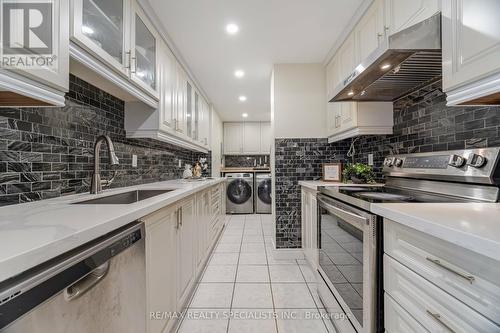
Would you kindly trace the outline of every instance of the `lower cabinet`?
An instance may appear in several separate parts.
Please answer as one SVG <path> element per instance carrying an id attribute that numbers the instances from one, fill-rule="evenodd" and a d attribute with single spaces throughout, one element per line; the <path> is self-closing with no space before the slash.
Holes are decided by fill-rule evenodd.
<path id="1" fill-rule="evenodd" d="M 455 245 L 389 220 L 384 219 L 384 261 L 385 321 L 386 331 L 391 333 L 404 332 L 500 332 L 500 270 L 498 262 Z"/>
<path id="2" fill-rule="evenodd" d="M 317 245 L 317 206 L 316 191 L 308 189 L 303 187 L 301 196 L 302 204 L 302 244 L 305 257 L 313 268 L 317 268 L 318 264 Z"/>
<path id="3" fill-rule="evenodd" d="M 171 332 L 178 322 L 179 313 L 184 310 L 198 278 L 223 227 L 224 217 L 222 206 L 214 212 L 211 205 L 212 194 L 221 192 L 224 184 L 219 184 L 212 187 L 155 212 L 143 218 L 146 229 L 146 266 L 147 300 L 147 333 L 166 333 Z M 211 231 L 211 225 L 218 231 Z"/>
<path id="4" fill-rule="evenodd" d="M 178 277 L 177 284 L 177 309 L 182 309 L 190 294 L 192 284 L 193 284 L 195 276 L 195 241 L 197 244 L 198 238 L 196 234 L 195 223 L 195 198 L 192 197 L 180 202 L 177 210 L 177 217 L 178 221 L 177 226 L 177 249 L 176 253 L 177 273 Z"/>
<path id="5" fill-rule="evenodd" d="M 146 227 L 146 274 L 147 278 L 146 282 L 147 290 L 147 332 L 167 332 L 174 324 L 171 318 L 160 316 L 160 320 L 152 314 L 156 313 L 163 313 L 174 312 L 177 310 L 176 291 L 176 257 L 172 254 L 176 253 L 177 233 L 177 207 L 167 207 L 156 212 L 143 219 Z"/>

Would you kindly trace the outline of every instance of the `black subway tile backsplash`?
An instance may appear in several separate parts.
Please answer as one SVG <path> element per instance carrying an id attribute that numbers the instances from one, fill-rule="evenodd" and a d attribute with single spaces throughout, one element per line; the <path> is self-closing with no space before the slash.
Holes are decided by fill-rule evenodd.
<path id="1" fill-rule="evenodd" d="M 495 147 L 500 146 L 500 106 L 446 107 L 446 96 L 442 91 L 440 82 L 436 82 L 399 100 L 394 103 L 394 135 L 364 136 L 357 138 L 354 145 L 356 150 L 355 162 L 368 163 L 368 153 L 374 154 L 375 169 L 378 181 L 383 181 L 382 168 L 383 159 L 390 154 L 399 154 L 451 150 L 469 148 Z M 297 184 L 299 180 L 319 179 L 321 175 L 320 164 L 333 161 L 346 162 L 345 154 L 353 140 L 349 139 L 330 144 L 324 139 L 277 139 L 275 141 L 276 153 L 276 244 L 278 248 L 297 248 L 301 246 L 300 188 Z"/>
<path id="2" fill-rule="evenodd" d="M 110 167 L 107 163 L 107 155 L 103 146 L 101 168 L 103 177 L 108 177 L 115 170 L 119 170 L 113 187 L 119 187 L 180 178 L 185 167 L 178 168 L 178 161 L 182 159 L 182 166 L 186 163 L 192 164 L 201 157 L 206 157 L 210 163 L 210 153 L 206 154 L 191 151 L 169 144 L 147 139 L 127 139 L 124 127 L 124 102 L 72 75 L 70 75 L 70 90 L 66 97 L 66 105 L 62 107 L 34 108 L 0 108 L 0 206 L 51 198 L 88 191 L 93 168 L 93 145 L 97 136 L 104 134 L 110 135 L 121 163 L 116 167 Z M 138 155 L 138 168 L 131 168 L 132 154 Z"/>

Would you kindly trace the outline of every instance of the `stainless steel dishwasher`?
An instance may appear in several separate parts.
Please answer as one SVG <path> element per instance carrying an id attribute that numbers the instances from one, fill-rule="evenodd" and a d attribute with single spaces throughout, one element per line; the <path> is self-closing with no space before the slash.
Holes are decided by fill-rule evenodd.
<path id="1" fill-rule="evenodd" d="M 143 223 L 133 222 L 123 227 L 8 280 L 0 283 L 0 332 L 7 333 L 16 332 L 53 333 L 72 332 L 70 333 L 127 332 L 134 333 L 146 331 L 146 299 L 144 229 Z"/>

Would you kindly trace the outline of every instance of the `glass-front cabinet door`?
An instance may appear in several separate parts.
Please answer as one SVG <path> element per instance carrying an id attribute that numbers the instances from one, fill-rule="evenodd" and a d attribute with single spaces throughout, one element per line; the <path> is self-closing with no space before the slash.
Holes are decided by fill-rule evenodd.
<path id="1" fill-rule="evenodd" d="M 73 25 L 73 39 L 104 61 L 122 73 L 127 74 L 130 55 L 126 53 L 129 48 L 126 41 L 129 34 L 127 19 L 130 7 L 130 0 L 74 0 Z"/>
<path id="2" fill-rule="evenodd" d="M 196 142 L 198 140 L 199 136 L 199 126 L 200 106 L 200 100 L 198 92 L 195 92 L 195 102 L 194 121 L 194 134 L 193 138 Z"/>
<path id="3" fill-rule="evenodd" d="M 134 12 L 132 25 L 133 27 L 131 36 L 132 41 L 131 60 L 131 79 L 145 89 L 154 96 L 158 96 L 157 67 L 157 47 L 158 37 L 154 28 L 147 18 L 138 4 L 134 2 Z"/>
<path id="4" fill-rule="evenodd" d="M 193 136 L 193 100 L 192 96 L 193 94 L 193 90 L 191 85 L 188 81 L 186 87 L 187 87 L 186 94 L 187 99 L 186 102 L 187 109 L 186 112 L 186 133 L 188 137 L 192 138 Z"/>

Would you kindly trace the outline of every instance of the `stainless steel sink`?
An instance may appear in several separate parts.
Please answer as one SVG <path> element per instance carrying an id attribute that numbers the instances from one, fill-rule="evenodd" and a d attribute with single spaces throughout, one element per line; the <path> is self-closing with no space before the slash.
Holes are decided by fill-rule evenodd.
<path id="1" fill-rule="evenodd" d="M 103 197 L 72 203 L 75 204 L 129 204 L 144 200 L 152 197 L 173 191 L 173 189 L 166 190 L 136 190 Z"/>

